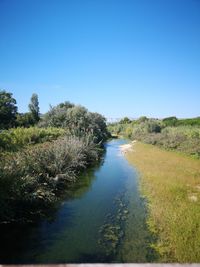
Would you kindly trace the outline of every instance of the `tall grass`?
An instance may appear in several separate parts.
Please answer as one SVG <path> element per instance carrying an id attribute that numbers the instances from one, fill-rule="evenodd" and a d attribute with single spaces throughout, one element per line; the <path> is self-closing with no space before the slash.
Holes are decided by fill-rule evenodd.
<path id="1" fill-rule="evenodd" d="M 200 165 L 199 160 L 195 159 L 176 153 L 162 150 L 154 146 L 140 143 L 134 144 L 134 151 L 126 153 L 128 160 L 137 167 L 140 172 L 141 180 L 141 188 L 142 192 L 146 197 L 148 201 L 148 207 L 149 215 L 148 224 L 151 230 L 158 238 L 156 243 L 151 245 L 160 253 L 160 262 L 176 262 L 185 263 L 200 262 L 200 176 Z"/>

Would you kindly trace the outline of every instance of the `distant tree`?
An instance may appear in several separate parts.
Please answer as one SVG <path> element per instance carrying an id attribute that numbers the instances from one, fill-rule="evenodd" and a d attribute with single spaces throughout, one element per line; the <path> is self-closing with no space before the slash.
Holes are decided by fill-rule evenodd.
<path id="1" fill-rule="evenodd" d="M 197 125 L 195 126 L 200 126 L 200 117 L 196 117 L 196 118 L 180 119 L 177 121 L 176 126 L 181 126 L 179 125 L 186 126 L 193 126 Z"/>
<path id="2" fill-rule="evenodd" d="M 139 123 L 141 123 L 149 120 L 148 119 L 146 116 L 141 116 L 138 120 Z"/>
<path id="3" fill-rule="evenodd" d="M 49 127 L 47 126 L 54 127 L 66 127 L 68 122 L 67 116 L 68 118 L 67 111 L 75 106 L 71 103 L 67 101 L 62 103 L 61 103 L 58 105 L 54 107 L 53 108 L 50 104 L 50 110 L 42 117 L 40 123 L 39 121 L 39 126 L 42 127 Z"/>
<path id="4" fill-rule="evenodd" d="M 127 124 L 133 122 L 127 117 L 125 117 L 118 122 L 121 124 Z"/>
<path id="5" fill-rule="evenodd" d="M 40 120 L 39 105 L 38 96 L 37 94 L 33 94 L 31 98 L 31 103 L 30 101 L 29 108 L 30 112 L 32 115 L 34 122 L 36 123 Z"/>
<path id="6" fill-rule="evenodd" d="M 68 127 L 71 132 L 76 134 L 81 135 L 82 133 L 86 133 L 89 127 L 90 120 L 88 111 L 85 107 L 78 105 L 72 108 L 68 109 L 67 114 L 66 126 Z"/>
<path id="7" fill-rule="evenodd" d="M 12 93 L 6 92 L 5 90 L 1 90 L 0 93 L 0 128 L 5 129 L 15 126 L 15 122 L 17 113 L 17 108 L 16 104 L 17 104 L 16 100 L 12 97 Z"/>
<path id="8" fill-rule="evenodd" d="M 59 104 L 58 107 L 61 108 L 65 108 L 66 110 L 75 106 L 75 105 L 68 101 L 66 101 L 64 102 Z"/>
<path id="9" fill-rule="evenodd" d="M 172 117 L 168 117 L 163 119 L 163 122 L 165 126 L 176 126 L 176 125 L 178 121 L 178 119 L 174 116 Z"/>
<path id="10" fill-rule="evenodd" d="M 29 112 L 27 113 L 18 113 L 16 117 L 16 126 L 21 127 L 29 127 L 34 125 L 35 123 L 35 121 L 32 115 L 33 114 Z"/>
<path id="11" fill-rule="evenodd" d="M 155 120 L 150 120 L 146 122 L 144 122 L 144 124 L 146 127 L 147 132 L 150 133 L 159 133 L 161 132 L 161 128 L 160 123 Z"/>
<path id="12" fill-rule="evenodd" d="M 106 120 L 102 115 L 98 113 L 94 113 L 88 112 L 87 115 L 89 119 L 89 124 L 88 129 L 95 137 L 97 142 L 99 142 L 106 139 L 106 138 L 111 137 L 110 134 L 107 129 Z"/>

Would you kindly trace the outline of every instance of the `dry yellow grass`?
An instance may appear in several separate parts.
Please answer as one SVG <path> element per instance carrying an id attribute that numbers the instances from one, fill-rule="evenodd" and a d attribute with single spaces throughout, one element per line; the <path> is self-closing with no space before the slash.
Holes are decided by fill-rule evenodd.
<path id="1" fill-rule="evenodd" d="M 126 155 L 130 163 L 134 165 L 139 170 L 141 179 L 141 193 L 146 196 L 148 203 L 148 212 L 149 210 L 148 222 L 150 229 L 157 235 L 157 242 L 153 245 L 160 254 L 160 261 L 165 262 L 200 262 L 200 160 L 194 159 L 187 156 L 172 152 L 162 150 L 157 147 L 140 143 L 134 144 L 134 151 L 127 152 Z"/>

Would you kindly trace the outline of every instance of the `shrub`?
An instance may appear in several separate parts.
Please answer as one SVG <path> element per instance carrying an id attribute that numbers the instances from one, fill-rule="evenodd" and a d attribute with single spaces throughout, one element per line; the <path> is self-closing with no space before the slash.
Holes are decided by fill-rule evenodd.
<path id="1" fill-rule="evenodd" d="M 198 118 L 183 119 L 179 119 L 177 123 L 177 126 L 200 126 L 200 117 L 196 117 Z"/>
<path id="2" fill-rule="evenodd" d="M 128 117 L 125 117 L 119 121 L 119 124 L 128 124 L 132 122 Z"/>
<path id="3" fill-rule="evenodd" d="M 161 131 L 161 127 L 159 122 L 154 120 L 150 120 L 145 123 L 146 130 L 147 128 L 147 133 L 160 133 Z"/>
<path id="4" fill-rule="evenodd" d="M 39 124 L 40 127 L 59 127 L 63 128 L 68 132 L 74 135 L 78 136 L 82 136 L 89 133 L 95 136 L 96 143 L 106 140 L 109 136 L 107 129 L 106 123 L 106 119 L 102 115 L 95 113 L 90 112 L 85 108 L 81 106 L 77 105 L 76 106 L 72 104 L 67 102 L 68 104 L 64 103 L 59 105 L 55 107 L 51 107 L 50 111 L 45 114 Z"/>
<path id="5" fill-rule="evenodd" d="M 60 135 L 61 136 L 65 134 L 65 132 L 63 129 L 55 128 L 44 128 L 33 127 L 29 128 L 19 128 L 1 131 L 0 134 L 0 151 L 16 151 L 28 145 L 36 144 L 57 139 Z"/>
<path id="6" fill-rule="evenodd" d="M 137 123 L 141 123 L 149 120 L 146 116 L 141 116 L 137 121 Z"/>
<path id="7" fill-rule="evenodd" d="M 130 124 L 121 124 L 117 123 L 109 125 L 109 130 L 113 133 L 117 133 L 118 135 L 122 135 L 128 138 L 138 140 L 150 144 L 157 145 L 166 149 L 171 149 L 175 150 L 200 157 L 200 126 L 193 126 L 189 125 L 183 126 L 174 126 L 180 121 L 175 117 L 171 117 L 165 119 L 162 121 L 154 119 L 148 119 L 144 118 L 134 121 Z M 194 122 L 194 120 L 198 122 L 198 119 L 188 119 L 182 121 L 190 122 Z M 173 125 L 171 126 L 166 126 L 167 125 Z"/>
<path id="8" fill-rule="evenodd" d="M 164 118 L 163 121 L 165 127 L 170 126 L 171 127 L 172 126 L 176 126 L 176 125 L 178 121 L 179 120 L 175 117 L 166 117 L 168 118 Z"/>
<path id="9" fill-rule="evenodd" d="M 20 152 L 14 153 L 5 158 L 0 164 L 0 186 L 1 190 L 0 201 L 1 207 L 0 218 L 0 222 L 24 221 L 31 220 L 36 216 L 42 216 L 44 207 L 48 207 L 55 202 L 59 196 L 58 192 L 76 180 L 78 173 L 92 163 L 98 160 L 100 150 L 97 145 L 92 141 L 93 137 L 88 135 L 89 136 L 80 138 L 71 136 L 66 136 L 55 141 L 34 146 Z"/>

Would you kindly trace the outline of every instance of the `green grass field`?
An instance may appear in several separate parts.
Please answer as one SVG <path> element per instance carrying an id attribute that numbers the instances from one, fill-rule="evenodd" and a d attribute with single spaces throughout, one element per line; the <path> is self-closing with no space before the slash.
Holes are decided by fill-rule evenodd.
<path id="1" fill-rule="evenodd" d="M 161 262 L 200 262 L 200 160 L 194 159 L 190 157 L 173 152 L 166 151 L 154 146 L 144 144 L 137 142 L 134 146 L 134 151 L 130 151 L 126 154 L 129 162 L 135 166 L 140 173 L 141 181 L 141 189 L 142 193 L 147 199 L 149 212 L 148 221 L 149 228 L 154 232 L 157 237 L 155 244 L 152 244 L 159 253 Z"/>

